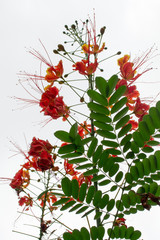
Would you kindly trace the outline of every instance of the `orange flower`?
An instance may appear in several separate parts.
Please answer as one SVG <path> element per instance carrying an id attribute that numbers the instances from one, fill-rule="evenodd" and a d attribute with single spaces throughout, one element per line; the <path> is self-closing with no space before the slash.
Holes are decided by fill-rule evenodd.
<path id="1" fill-rule="evenodd" d="M 83 44 L 82 47 L 83 52 L 89 54 L 95 54 L 99 53 L 104 50 L 105 46 L 105 43 L 102 44 L 101 48 L 99 48 L 99 45 L 95 43 L 95 44 L 92 45 L 88 44 Z"/>
<path id="2" fill-rule="evenodd" d="M 57 197 L 51 192 L 47 192 L 47 195 L 43 194 L 39 200 L 41 201 L 40 206 L 43 207 L 44 205 L 44 201 L 48 202 L 50 210 L 51 211 L 53 211 L 55 209 L 56 211 L 57 208 L 52 207 L 52 204 L 56 202 L 57 201 Z"/>
<path id="3" fill-rule="evenodd" d="M 149 68 L 145 70 L 141 73 L 138 73 L 137 75 L 137 70 L 144 64 L 153 57 L 152 55 L 154 51 L 153 52 L 153 47 L 147 51 L 144 53 L 143 53 L 141 57 L 136 58 L 131 62 L 129 61 L 130 57 L 129 55 L 123 55 L 125 56 L 119 59 L 118 60 L 118 64 L 120 67 L 121 77 L 126 80 L 129 81 L 133 82 L 144 73 L 152 69 L 153 68 Z"/>
<path id="4" fill-rule="evenodd" d="M 90 186 L 92 182 L 91 183 L 91 179 L 94 177 L 92 175 L 88 176 L 84 176 L 83 173 L 82 174 L 78 176 L 76 175 L 72 177 L 72 179 L 76 179 L 78 181 L 79 185 L 80 187 L 84 181 L 88 186 Z"/>
<path id="5" fill-rule="evenodd" d="M 87 123 L 85 120 L 83 124 L 80 124 L 80 126 L 78 126 L 78 134 L 82 137 L 80 138 L 84 138 L 84 136 L 85 136 L 91 132 L 91 124 L 87 124 Z M 94 130 L 96 130 L 95 128 Z"/>
<path id="6" fill-rule="evenodd" d="M 88 76 L 92 74 L 96 71 L 98 64 L 97 60 L 96 58 L 94 63 L 90 63 L 89 60 L 90 59 L 84 60 L 84 58 L 81 62 L 77 62 L 73 65 L 74 69 L 72 70 L 78 70 L 80 74 L 84 75 L 88 75 Z"/>
<path id="7" fill-rule="evenodd" d="M 60 60 L 57 66 L 53 67 L 54 66 L 49 67 L 46 71 L 47 75 L 46 73 L 45 79 L 47 82 L 52 83 L 59 78 L 62 77 L 63 73 L 63 67 L 62 60 Z"/>
<path id="8" fill-rule="evenodd" d="M 64 168 L 66 172 L 66 174 L 68 174 L 72 176 L 73 176 L 79 173 L 80 172 L 75 171 L 75 169 L 73 168 L 75 168 L 73 164 L 68 163 L 68 160 L 65 159 L 64 162 Z"/>

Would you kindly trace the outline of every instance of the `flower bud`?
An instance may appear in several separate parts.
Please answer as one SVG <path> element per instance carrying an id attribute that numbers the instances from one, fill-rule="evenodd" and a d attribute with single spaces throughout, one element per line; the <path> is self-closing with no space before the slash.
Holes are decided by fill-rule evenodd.
<path id="1" fill-rule="evenodd" d="M 119 51 L 118 50 L 117 55 L 120 55 L 121 53 L 121 51 Z"/>
<path id="2" fill-rule="evenodd" d="M 57 50 L 53 50 L 53 53 L 58 54 L 59 54 Z"/>
<path id="3" fill-rule="evenodd" d="M 72 24 L 71 27 L 74 31 L 76 28 L 75 24 Z"/>
<path id="4" fill-rule="evenodd" d="M 81 97 L 80 100 L 80 102 L 84 102 L 84 97 Z"/>
<path id="5" fill-rule="evenodd" d="M 100 31 L 101 35 L 103 35 L 105 31 L 106 27 L 105 26 L 101 28 Z"/>
<path id="6" fill-rule="evenodd" d="M 63 45 L 62 44 L 58 44 L 58 51 L 65 51 L 65 49 Z"/>

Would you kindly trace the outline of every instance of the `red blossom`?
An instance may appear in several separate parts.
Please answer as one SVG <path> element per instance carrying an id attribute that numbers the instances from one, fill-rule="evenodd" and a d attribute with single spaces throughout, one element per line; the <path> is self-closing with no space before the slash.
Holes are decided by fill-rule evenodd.
<path id="1" fill-rule="evenodd" d="M 53 67 L 54 66 L 49 67 L 46 71 L 47 75 L 46 73 L 45 79 L 47 82 L 52 83 L 59 78 L 62 77 L 63 73 L 63 67 L 62 60 L 60 60 L 57 66 Z"/>
<path id="2" fill-rule="evenodd" d="M 29 196 L 24 196 L 19 198 L 19 202 L 18 202 L 20 206 L 26 205 L 25 206 L 25 210 L 28 211 L 29 210 L 29 206 L 32 207 L 33 205 L 33 201 L 29 194 L 27 195 Z"/>
<path id="3" fill-rule="evenodd" d="M 122 218 L 119 218 L 115 220 L 114 225 L 115 226 L 125 226 L 127 229 L 127 227 L 125 223 L 126 219 Z"/>
<path id="4" fill-rule="evenodd" d="M 94 63 L 90 63 L 89 60 L 90 59 L 84 60 L 84 58 L 81 62 L 77 62 L 73 65 L 74 69 L 72 70 L 78 70 L 80 74 L 85 75 L 89 75 L 93 74 L 96 70 L 98 65 L 97 59 L 96 58 Z"/>
<path id="5" fill-rule="evenodd" d="M 63 97 L 62 97 L 58 95 L 59 91 L 56 87 L 50 87 L 42 94 L 41 99 L 39 104 L 42 109 L 42 110 L 44 113 L 44 115 L 48 115 L 52 117 L 53 119 L 57 119 L 62 116 L 62 117 L 67 118 L 69 113 L 69 109 L 65 104 L 63 101 Z"/>
<path id="6" fill-rule="evenodd" d="M 37 161 L 37 166 L 40 170 L 41 168 L 41 171 L 45 171 L 49 169 L 53 168 L 54 161 L 51 155 L 46 151 L 42 151 L 40 157 L 38 157 L 36 163 Z"/>
<path id="7" fill-rule="evenodd" d="M 146 115 L 148 110 L 149 110 L 150 106 L 146 104 L 141 102 L 140 98 L 138 97 L 136 100 L 134 108 L 134 114 L 140 119 L 138 120 L 142 120 L 143 116 Z"/>
<path id="8" fill-rule="evenodd" d="M 51 192 L 47 192 L 47 194 L 43 194 L 39 200 L 41 201 L 40 206 L 43 207 L 45 202 L 47 202 L 49 204 L 49 208 L 51 212 L 52 212 L 52 211 L 57 209 L 57 207 L 53 207 L 52 204 L 53 204 L 57 201 L 57 197 Z"/>
<path id="9" fill-rule="evenodd" d="M 10 186 L 18 192 L 23 190 L 23 188 L 25 188 L 29 185 L 30 181 L 30 177 L 29 172 L 28 170 L 24 170 L 22 167 L 15 175 L 10 184 Z"/>
<path id="10" fill-rule="evenodd" d="M 92 175 L 88 176 L 84 176 L 82 172 L 82 174 L 78 176 L 77 175 L 73 176 L 74 177 L 71 179 L 76 179 L 78 181 L 79 185 L 80 186 L 81 186 L 83 182 L 87 184 L 89 186 L 90 186 L 92 182 L 91 183 L 91 179 L 94 177 Z"/>
<path id="11" fill-rule="evenodd" d="M 48 141 L 47 139 L 46 141 L 39 139 L 35 139 L 37 138 L 33 137 L 32 142 L 30 146 L 30 148 L 29 153 L 28 151 L 29 156 L 37 157 L 41 155 L 42 151 L 46 151 L 50 153 L 52 151 L 53 147 Z"/>
<path id="12" fill-rule="evenodd" d="M 78 126 L 78 133 L 81 137 L 82 138 L 83 138 L 88 134 L 91 132 L 91 124 L 87 124 L 87 123 L 85 120 L 83 124 L 80 124 L 80 126 Z M 96 130 L 95 128 L 94 130 Z"/>
<path id="13" fill-rule="evenodd" d="M 68 174 L 72 176 L 76 175 L 80 172 L 75 171 L 75 168 L 73 164 L 68 163 L 68 160 L 65 159 L 64 162 L 64 168 L 66 172 L 66 174 Z"/>

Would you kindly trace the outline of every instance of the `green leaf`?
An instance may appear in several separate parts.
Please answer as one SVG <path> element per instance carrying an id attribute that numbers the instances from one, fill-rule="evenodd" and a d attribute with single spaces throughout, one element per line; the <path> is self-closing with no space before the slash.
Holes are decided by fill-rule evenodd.
<path id="1" fill-rule="evenodd" d="M 90 210 L 85 213 L 82 217 L 83 218 L 90 214 L 92 212 L 96 210 L 94 208 Z"/>
<path id="2" fill-rule="evenodd" d="M 147 145 L 152 146 L 156 146 L 160 144 L 160 142 L 153 140 L 152 141 L 148 141 L 147 144 Z"/>
<path id="3" fill-rule="evenodd" d="M 124 107 L 123 109 L 114 116 L 113 121 L 114 122 L 118 121 L 120 119 L 125 115 L 126 115 L 127 111 L 128 113 L 129 107 Z"/>
<path id="4" fill-rule="evenodd" d="M 126 182 L 130 184 L 132 184 L 133 180 L 133 178 L 131 174 L 130 173 L 126 173 L 125 178 L 126 178 Z"/>
<path id="5" fill-rule="evenodd" d="M 121 151 L 114 148 L 108 148 L 108 152 L 112 155 L 121 155 Z"/>
<path id="6" fill-rule="evenodd" d="M 119 146 L 119 144 L 117 142 L 105 140 L 102 140 L 101 143 L 106 146 L 110 147 L 114 147 L 115 148 Z"/>
<path id="7" fill-rule="evenodd" d="M 77 180 L 75 179 L 74 179 L 71 181 L 72 193 L 73 198 L 77 199 L 78 198 L 79 188 L 79 184 Z"/>
<path id="8" fill-rule="evenodd" d="M 80 188 L 79 195 L 79 199 L 82 203 L 84 200 L 86 195 L 87 187 L 88 187 L 86 183 L 82 183 L 81 187 Z"/>
<path id="9" fill-rule="evenodd" d="M 141 121 L 140 123 L 139 121 L 139 126 L 138 127 L 139 131 L 141 134 L 144 140 L 144 141 L 148 141 L 149 140 L 151 135 L 147 125 L 145 121 Z"/>
<path id="10" fill-rule="evenodd" d="M 99 208 L 102 209 L 108 204 L 109 198 L 109 196 L 110 195 L 106 194 L 100 199 L 99 204 Z"/>
<path id="11" fill-rule="evenodd" d="M 126 86 L 122 85 L 124 86 L 120 86 L 115 92 L 114 94 L 113 92 L 113 94 L 109 100 L 109 106 L 110 106 L 119 100 L 121 96 L 125 93 L 126 89 Z"/>
<path id="12" fill-rule="evenodd" d="M 118 81 L 118 76 L 117 75 L 113 75 L 108 81 L 108 86 L 107 97 L 109 97 L 112 93 L 115 88 Z"/>
<path id="13" fill-rule="evenodd" d="M 113 230 L 110 228 L 108 228 L 108 232 L 107 230 L 108 234 L 108 236 L 112 239 L 114 239 L 115 235 Z"/>
<path id="14" fill-rule="evenodd" d="M 147 146 L 143 148 L 142 151 L 146 153 L 150 153 L 154 151 L 155 150 L 151 147 L 147 147 Z"/>
<path id="15" fill-rule="evenodd" d="M 143 117 L 143 121 L 146 123 L 149 130 L 151 136 L 155 131 L 155 128 L 153 122 L 153 121 L 150 115 L 146 115 Z"/>
<path id="16" fill-rule="evenodd" d="M 95 220 L 101 217 L 102 213 L 103 212 L 97 212 L 94 217 Z"/>
<path id="17" fill-rule="evenodd" d="M 104 164 L 109 155 L 109 154 L 108 150 L 104 150 L 101 155 L 100 158 L 99 163 L 98 161 L 98 165 L 100 168 L 103 167 Z"/>
<path id="18" fill-rule="evenodd" d="M 99 93 L 94 90 L 89 89 L 87 92 L 88 96 L 96 102 L 102 105 L 103 106 L 108 106 L 108 100 L 105 98 L 107 97 L 105 97 Z"/>
<path id="19" fill-rule="evenodd" d="M 90 186 L 87 193 L 86 199 L 86 203 L 90 204 L 94 196 L 95 192 L 95 187 L 94 186 Z"/>
<path id="20" fill-rule="evenodd" d="M 132 136 L 132 134 L 129 134 L 127 135 L 122 139 L 120 144 L 123 146 L 124 145 L 131 140 Z"/>
<path id="21" fill-rule="evenodd" d="M 130 145 L 131 150 L 135 153 L 139 153 L 139 147 L 135 141 L 134 141 L 132 142 L 131 143 L 131 147 Z"/>
<path id="22" fill-rule="evenodd" d="M 98 238 L 99 240 L 103 240 L 104 234 L 105 234 L 105 230 L 103 226 L 100 226 L 96 229 L 98 229 Z"/>
<path id="23" fill-rule="evenodd" d="M 83 173 L 84 176 L 90 176 L 90 175 L 98 173 L 100 171 L 97 169 L 92 169 L 90 170 L 89 170 Z"/>
<path id="24" fill-rule="evenodd" d="M 128 194 L 123 194 L 122 198 L 122 202 L 125 207 L 126 208 L 130 208 L 130 198 Z"/>
<path id="25" fill-rule="evenodd" d="M 93 119 L 94 119 L 98 121 L 102 122 L 106 123 L 104 122 L 110 123 L 111 121 L 111 119 L 107 116 L 103 114 L 92 112 L 91 111 L 90 118 Z"/>
<path id="26" fill-rule="evenodd" d="M 90 235 L 88 231 L 85 227 L 83 227 L 81 228 L 81 232 L 83 239 L 81 240 L 90 240 Z"/>
<path id="27" fill-rule="evenodd" d="M 112 114 L 116 112 L 122 108 L 127 102 L 127 97 L 123 97 L 123 98 L 119 100 L 119 101 L 115 103 L 115 106 L 114 104 L 111 110 L 111 112 Z"/>
<path id="28" fill-rule="evenodd" d="M 105 175 L 101 174 L 96 176 L 95 176 L 90 180 L 93 182 L 97 182 L 105 177 Z"/>
<path id="29" fill-rule="evenodd" d="M 91 226 L 91 234 L 92 240 L 96 240 L 98 237 L 98 231 L 97 227 L 93 226 L 92 228 Z"/>
<path id="30" fill-rule="evenodd" d="M 55 202 L 52 206 L 55 206 L 63 204 L 70 200 L 70 198 L 61 198 L 61 199 Z"/>
<path id="31" fill-rule="evenodd" d="M 119 238 L 120 236 L 120 227 L 119 226 L 115 226 L 113 230 L 115 237 L 115 238 Z"/>
<path id="32" fill-rule="evenodd" d="M 122 240 L 125 236 L 127 228 L 125 226 L 121 226 L 120 229 L 120 237 Z"/>
<path id="33" fill-rule="evenodd" d="M 151 116 L 153 123 L 154 127 L 157 129 L 159 129 L 160 127 L 160 113 L 155 107 L 151 107 L 149 110 L 149 115 Z"/>
<path id="34" fill-rule="evenodd" d="M 99 183 L 99 186 L 103 186 L 108 185 L 111 181 L 108 179 L 105 180 Z"/>
<path id="35" fill-rule="evenodd" d="M 116 135 L 114 133 L 104 130 L 99 130 L 95 131 L 98 132 L 96 133 L 103 137 L 111 139 L 116 139 Z"/>
<path id="36" fill-rule="evenodd" d="M 160 151 L 156 151 L 154 155 L 155 155 L 157 162 L 157 170 L 160 170 Z"/>
<path id="37" fill-rule="evenodd" d="M 143 147 L 144 145 L 144 140 L 141 133 L 137 131 L 136 130 L 133 134 L 133 138 L 136 143 L 139 147 Z"/>
<path id="38" fill-rule="evenodd" d="M 77 148 L 75 144 L 67 144 L 69 145 L 65 145 L 61 147 L 60 148 L 58 152 L 60 154 L 70 153 L 76 150 Z"/>
<path id="39" fill-rule="evenodd" d="M 77 202 L 75 201 L 70 201 L 66 203 L 60 210 L 62 211 L 66 210 L 72 206 Z"/>
<path id="40" fill-rule="evenodd" d="M 134 228 L 132 227 L 128 227 L 126 230 L 125 239 L 130 239 L 130 238 L 134 231 Z"/>
<path id="41" fill-rule="evenodd" d="M 60 130 L 61 131 L 57 131 L 54 133 L 55 137 L 56 137 L 62 141 L 64 142 L 71 143 L 72 143 L 72 139 L 70 137 L 68 132 Z"/>
<path id="42" fill-rule="evenodd" d="M 132 126 L 129 122 L 129 124 L 125 125 L 120 131 L 118 134 L 118 138 L 120 138 L 127 134 L 130 130 L 131 130 Z"/>
<path id="43" fill-rule="evenodd" d="M 91 155 L 92 157 L 95 151 L 95 149 L 98 143 L 98 139 L 97 138 L 93 138 L 93 139 L 88 149 L 87 155 L 89 159 L 90 157 L 91 159 Z"/>
<path id="44" fill-rule="evenodd" d="M 156 194 L 158 188 L 158 184 L 155 182 L 154 182 L 150 184 L 150 188 L 149 192 L 153 194 Z"/>
<path id="45" fill-rule="evenodd" d="M 87 209 L 88 209 L 88 206 L 83 206 L 83 207 L 79 209 L 76 213 L 77 214 L 79 214 L 83 212 Z"/>
<path id="46" fill-rule="evenodd" d="M 75 239 L 72 235 L 71 233 L 67 232 L 66 231 L 63 235 L 63 239 L 66 240 L 75 240 Z"/>
<path id="47" fill-rule="evenodd" d="M 116 124 L 115 128 L 116 130 L 122 127 L 126 124 L 127 124 L 130 118 L 130 117 L 131 116 L 127 115 L 125 116 L 119 120 Z"/>
<path id="48" fill-rule="evenodd" d="M 82 206 L 84 204 L 78 203 L 80 204 L 77 204 L 72 208 L 68 211 L 71 212 L 72 212 L 76 210 Z"/>
<path id="49" fill-rule="evenodd" d="M 80 170 L 93 167 L 93 164 L 89 163 L 81 165 L 75 168 L 78 170 Z M 89 169 L 89 171 L 90 171 L 90 170 Z"/>
<path id="50" fill-rule="evenodd" d="M 140 238 L 141 234 L 141 232 L 137 230 L 135 231 L 134 231 L 130 237 L 132 237 L 129 239 L 133 240 L 136 240 Z"/>
<path id="51" fill-rule="evenodd" d="M 100 201 L 102 196 L 102 192 L 99 190 L 97 191 L 96 192 L 94 196 L 93 203 L 93 204 L 96 208 L 97 207 Z"/>
<path id="52" fill-rule="evenodd" d="M 108 83 L 107 82 L 103 77 L 97 77 L 95 78 L 96 86 L 96 87 L 104 97 L 107 97 L 106 92 Z"/>
<path id="53" fill-rule="evenodd" d="M 123 178 L 123 172 L 121 171 L 119 171 L 115 178 L 115 181 L 118 182 Z"/>
<path id="54" fill-rule="evenodd" d="M 137 181 L 139 177 L 139 175 L 138 170 L 136 166 L 131 166 L 130 171 L 131 174 L 134 180 Z"/>
<path id="55" fill-rule="evenodd" d="M 122 202 L 119 200 L 117 200 L 116 203 L 116 207 L 119 211 L 123 211 L 124 208 Z"/>
<path id="56" fill-rule="evenodd" d="M 89 138 L 81 139 L 81 144 L 84 145 L 90 142 L 93 138 L 94 137 L 87 137 Z"/>
<path id="57" fill-rule="evenodd" d="M 73 124 L 70 130 L 69 135 L 71 139 L 75 140 L 76 137 L 78 133 L 78 124 L 76 123 L 74 124 Z"/>
<path id="58" fill-rule="evenodd" d="M 61 154 L 61 158 L 67 159 L 65 158 L 73 158 L 78 157 L 82 155 L 82 153 L 78 152 L 72 152 L 74 153 L 70 153 L 62 155 Z"/>
<path id="59" fill-rule="evenodd" d="M 93 162 L 94 164 L 97 163 L 97 162 L 100 158 L 103 150 L 103 146 L 101 145 L 99 145 L 93 155 Z"/>
<path id="60" fill-rule="evenodd" d="M 71 181 L 66 177 L 62 179 L 61 183 L 62 189 L 65 195 L 67 196 L 71 196 L 72 192 L 72 190 Z"/>
<path id="61" fill-rule="evenodd" d="M 109 201 L 107 205 L 107 211 L 109 212 L 114 208 L 115 204 L 115 200 L 113 199 L 109 200 Z"/>
<path id="62" fill-rule="evenodd" d="M 87 104 L 89 109 L 92 111 L 103 114 L 108 115 L 109 115 L 110 112 L 109 112 L 108 108 L 105 107 L 99 104 L 93 103 L 94 102 L 90 102 Z"/>
<path id="63" fill-rule="evenodd" d="M 112 177 L 113 176 L 118 172 L 119 168 L 119 164 L 113 164 L 113 165 L 109 171 L 109 176 Z"/>
<path id="64" fill-rule="evenodd" d="M 149 175 L 151 171 L 151 167 L 149 159 L 145 158 L 145 160 L 144 158 L 142 162 L 144 166 L 144 174 L 148 176 Z"/>
<path id="65" fill-rule="evenodd" d="M 88 159 L 84 158 L 75 158 L 77 159 L 68 160 L 69 163 L 72 164 L 82 163 L 88 161 Z"/>
<path id="66" fill-rule="evenodd" d="M 74 229 L 72 233 L 72 234 L 75 239 L 76 240 L 82 240 L 82 236 L 80 232 L 78 231 L 80 230 Z"/>
<path id="67" fill-rule="evenodd" d="M 94 125 L 99 128 L 103 130 L 112 131 L 113 131 L 113 127 L 109 124 L 104 123 L 102 122 L 94 121 Z"/>
<path id="68" fill-rule="evenodd" d="M 103 166 L 103 170 L 104 172 L 108 172 L 110 170 L 114 163 L 113 158 L 109 157 L 111 158 L 108 158 L 105 162 Z"/>
<path id="69" fill-rule="evenodd" d="M 140 178 L 143 178 L 144 176 L 144 166 L 142 162 L 138 162 L 137 161 L 136 166 L 138 170 L 138 174 Z"/>
<path id="70" fill-rule="evenodd" d="M 157 161 L 155 156 L 154 155 L 150 155 L 149 157 L 150 165 L 151 173 L 154 173 L 157 169 Z"/>

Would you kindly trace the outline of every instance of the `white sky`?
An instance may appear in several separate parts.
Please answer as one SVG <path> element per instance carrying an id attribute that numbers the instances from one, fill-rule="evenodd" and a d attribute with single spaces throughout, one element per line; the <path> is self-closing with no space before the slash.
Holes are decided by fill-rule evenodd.
<path id="1" fill-rule="evenodd" d="M 0 0 L 0 56 L 1 77 L 0 98 L 1 117 L 0 134 L 0 146 L 1 158 L 0 177 L 13 177 L 18 168 L 22 160 L 20 156 L 9 158 L 14 153 L 9 150 L 13 147 L 9 144 L 9 139 L 13 139 L 20 145 L 26 149 L 24 134 L 29 144 L 33 136 L 51 139 L 53 131 L 54 123 L 43 128 L 36 124 L 36 123 L 44 118 L 39 113 L 39 109 L 35 107 L 27 109 L 13 111 L 13 109 L 18 108 L 11 96 L 19 96 L 23 97 L 24 91 L 20 87 L 16 85 L 18 81 L 17 72 L 25 70 L 32 72 L 38 69 L 39 65 L 35 59 L 27 53 L 25 47 L 32 47 L 38 50 L 42 50 L 38 38 L 43 42 L 54 62 L 56 56 L 52 54 L 52 50 L 56 47 L 58 43 L 63 43 L 65 37 L 62 33 L 64 24 L 70 25 L 76 20 L 85 20 L 90 15 L 91 17 L 95 7 L 97 25 L 97 29 L 105 25 L 106 27 L 106 33 L 104 39 L 108 48 L 108 53 L 106 50 L 106 57 L 121 50 L 122 54 L 131 53 L 133 57 L 141 51 L 144 51 L 154 45 L 158 48 L 157 53 L 160 53 L 160 0 L 154 0 L 93 0 L 89 1 L 83 0 L 79 1 L 67 0 L 69 1 L 61 0 Z M 0 200 L 0 211 L 1 215 L 0 226 L 0 240 L 24 240 L 29 238 L 12 233 L 12 227 L 17 216 L 17 197 L 14 191 L 6 184 L 0 186 L 1 197 Z M 139 215 L 133 215 L 129 223 L 134 225 L 136 229 L 141 229 L 143 233 L 143 240 L 158 240 L 160 234 L 159 221 L 160 207 L 153 207 L 150 212 L 146 211 Z M 143 97 L 154 96 L 160 92 L 159 76 L 160 74 L 160 56 L 154 58 L 152 66 L 156 69 L 143 76 L 142 81 L 148 82 L 149 84 L 138 85 Z M 105 75 L 109 77 L 110 72 L 114 72 L 108 66 L 106 61 Z M 157 84 L 150 84 L 156 80 Z M 111 59 L 113 66 L 114 59 Z M 19 223 L 16 223 L 17 228 Z"/>

